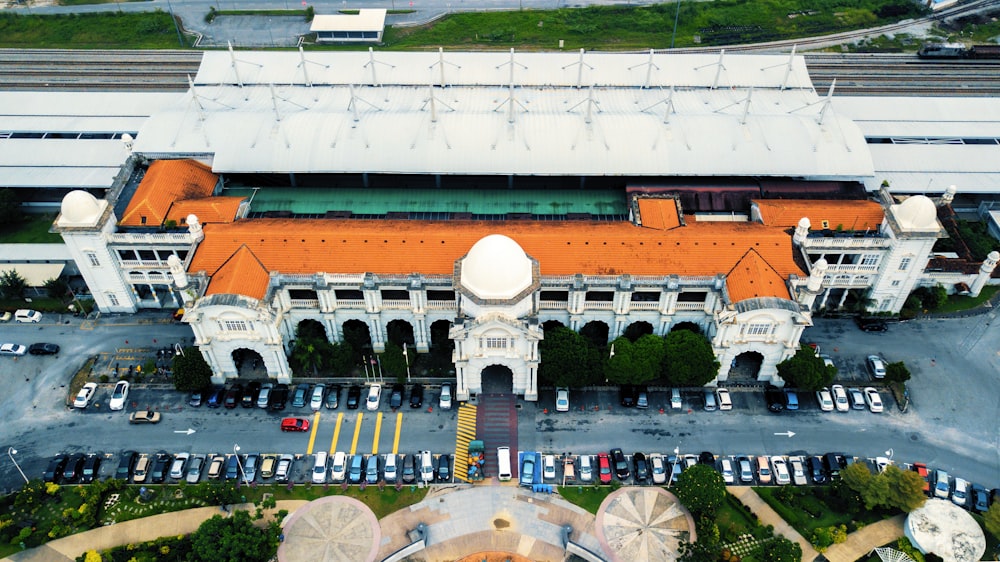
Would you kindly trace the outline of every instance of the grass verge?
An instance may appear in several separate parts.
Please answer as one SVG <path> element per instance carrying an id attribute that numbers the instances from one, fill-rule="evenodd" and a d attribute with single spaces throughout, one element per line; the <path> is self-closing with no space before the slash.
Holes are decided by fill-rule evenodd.
<path id="1" fill-rule="evenodd" d="M 604 500 L 610 493 L 614 491 L 610 486 L 565 486 L 561 487 L 557 487 L 557 491 L 563 499 L 586 510 L 592 514 L 596 514 L 598 509 Z"/>
<path id="2" fill-rule="evenodd" d="M 190 39 L 185 39 L 185 45 L 180 46 L 174 25 L 167 13 L 158 10 L 151 13 L 121 13 L 113 12 L 80 14 L 38 15 L 32 14 L 24 15 L 8 13 L 0 15 L 0 48 L 67 48 L 90 49 L 176 49 L 190 46 Z"/>
<path id="3" fill-rule="evenodd" d="M 982 305 L 994 296 L 1000 288 L 1000 286 L 985 286 L 982 290 L 979 296 L 975 297 L 956 295 L 950 295 L 944 305 L 934 311 L 936 313 L 945 313 L 956 312 L 973 309 Z"/>
<path id="4" fill-rule="evenodd" d="M 21 221 L 10 225 L 0 230 L 0 244 L 63 243 L 60 234 L 49 232 L 56 215 L 47 214 L 41 215 L 25 214 Z"/>
<path id="5" fill-rule="evenodd" d="M 864 525 L 882 520 L 890 514 L 882 510 L 866 510 L 862 507 L 840 497 L 834 487 L 826 486 L 798 487 L 782 486 L 784 487 L 755 487 L 754 489 L 763 500 L 804 537 L 809 540 L 817 529 L 845 525 L 849 534 Z"/>

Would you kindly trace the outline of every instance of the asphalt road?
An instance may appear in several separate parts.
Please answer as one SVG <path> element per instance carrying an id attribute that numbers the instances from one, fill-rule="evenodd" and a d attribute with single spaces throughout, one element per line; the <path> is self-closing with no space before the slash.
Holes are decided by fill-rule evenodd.
<path id="1" fill-rule="evenodd" d="M 816 454 L 838 450 L 867 459 L 892 450 L 896 463 L 920 461 L 990 487 L 1000 487 L 1000 455 L 995 420 L 1000 412 L 999 350 L 1000 336 L 992 314 L 963 320 L 932 320 L 892 325 L 886 334 L 863 333 L 846 321 L 819 320 L 803 339 L 819 343 L 841 369 L 837 380 L 846 386 L 863 386 L 868 379 L 864 369 L 864 356 L 879 352 L 889 361 L 903 360 L 913 373 L 910 410 L 903 414 L 887 392 L 882 394 L 887 411 L 820 412 L 811 395 L 800 395 L 800 412 L 768 413 L 761 393 L 732 388 L 734 411 L 703 412 L 696 390 L 684 395 L 684 410 L 670 410 L 666 391 L 651 392 L 649 410 L 620 409 L 614 390 L 574 390 L 569 413 L 554 413 L 554 391 L 542 391 L 539 403 L 518 402 L 519 449 L 556 453 L 593 454 L 619 446 L 626 452 L 671 453 L 676 447 L 683 455 L 708 450 L 720 455 L 786 454 L 799 449 Z M 20 477 L 4 452 L 11 446 L 28 477 L 40 476 L 50 456 L 60 452 L 101 452 L 113 455 L 130 448 L 146 453 L 186 451 L 199 454 L 229 454 L 238 443 L 242 452 L 289 453 L 305 457 L 310 450 L 310 433 L 281 433 L 278 426 L 281 416 L 296 415 L 316 421 L 308 407 L 273 414 L 259 409 L 189 408 L 184 393 L 134 387 L 125 412 L 110 412 L 106 406 L 111 384 L 102 386 L 91 408 L 82 411 L 66 408 L 68 380 L 89 355 L 120 358 L 190 336 L 187 326 L 166 324 L 113 325 L 110 319 L 93 329 L 82 329 L 75 318 L 64 324 L 48 317 L 42 325 L 0 325 L 0 341 L 22 343 L 49 341 L 63 346 L 58 357 L 1 358 L 0 377 L 9 383 L 0 401 L 0 488 L 9 489 L 20 485 Z M 379 413 L 344 408 L 346 386 L 339 410 L 321 410 L 312 450 L 352 450 L 361 453 L 410 453 L 422 450 L 453 452 L 457 413 L 436 408 L 437 389 L 428 390 L 423 408 L 389 411 L 386 390 Z M 150 426 L 129 426 L 127 412 L 149 408 L 163 412 L 163 422 Z M 312 461 L 303 457 L 302 469 Z M 102 473 L 113 470 L 112 461 Z"/>

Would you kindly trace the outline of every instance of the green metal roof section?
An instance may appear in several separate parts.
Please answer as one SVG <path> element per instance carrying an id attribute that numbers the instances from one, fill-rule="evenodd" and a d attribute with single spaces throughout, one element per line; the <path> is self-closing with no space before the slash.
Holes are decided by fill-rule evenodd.
<path id="1" fill-rule="evenodd" d="M 235 188 L 223 190 L 222 195 L 252 197 L 251 212 L 288 211 L 298 215 L 322 215 L 329 211 L 350 211 L 356 215 L 382 215 L 391 212 L 430 213 L 469 213 L 481 215 L 516 213 L 528 213 L 538 215 L 562 215 L 570 213 L 589 213 L 593 215 L 627 215 L 627 202 L 622 190 L 543 190 L 539 189 L 499 190 L 416 190 L 400 188 L 363 189 L 359 188 L 311 188 L 265 187 L 254 190 L 250 188 Z"/>

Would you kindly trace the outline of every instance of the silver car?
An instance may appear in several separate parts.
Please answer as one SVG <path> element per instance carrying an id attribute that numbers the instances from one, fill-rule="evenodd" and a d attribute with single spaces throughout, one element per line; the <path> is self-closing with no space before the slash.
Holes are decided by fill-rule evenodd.
<path id="1" fill-rule="evenodd" d="M 188 465 L 186 477 L 186 482 L 191 483 L 197 483 L 200 479 L 204 464 L 205 458 L 198 456 L 192 456 Z"/>
<path id="2" fill-rule="evenodd" d="M 312 390 L 310 402 L 310 408 L 314 411 L 318 411 L 322 407 L 326 389 L 325 384 L 316 384 Z"/>

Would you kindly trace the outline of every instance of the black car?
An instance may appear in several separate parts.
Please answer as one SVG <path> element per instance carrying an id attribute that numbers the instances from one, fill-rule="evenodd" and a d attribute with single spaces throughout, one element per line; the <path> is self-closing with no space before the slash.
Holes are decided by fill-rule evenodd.
<path id="1" fill-rule="evenodd" d="M 194 407 L 200 407 L 202 403 L 203 397 L 211 391 L 195 391 L 190 394 L 188 402 L 189 406 Z"/>
<path id="2" fill-rule="evenodd" d="M 210 408 L 217 408 L 221 406 L 225 395 L 226 391 L 224 387 L 216 387 L 208 394 L 207 405 Z"/>
<path id="3" fill-rule="evenodd" d="M 414 455 L 406 454 L 403 457 L 403 461 L 401 475 L 402 482 L 407 483 L 411 483 L 415 481 L 416 477 Z"/>
<path id="4" fill-rule="evenodd" d="M 278 384 L 270 391 L 268 408 L 273 411 L 280 411 L 285 409 L 288 397 L 289 389 L 287 384 Z"/>
<path id="5" fill-rule="evenodd" d="M 702 451 L 698 457 L 698 464 L 702 464 L 715 467 L 716 459 L 714 453 L 707 451 Z"/>
<path id="6" fill-rule="evenodd" d="M 361 391 L 360 387 L 357 385 L 350 386 L 347 394 L 347 398 L 346 405 L 348 409 L 357 409 L 359 406 Z"/>
<path id="7" fill-rule="evenodd" d="M 60 349 L 58 345 L 50 343 L 34 343 L 29 346 L 28 353 L 32 355 L 53 355 L 58 353 Z"/>
<path id="8" fill-rule="evenodd" d="M 43 480 L 46 482 L 58 482 L 61 477 L 67 463 L 68 456 L 64 454 L 58 454 L 49 463 L 43 475 Z"/>
<path id="9" fill-rule="evenodd" d="M 243 393 L 241 404 L 243 408 L 251 408 L 255 406 L 257 402 L 261 388 L 261 382 L 257 381 L 252 381 L 247 386 Z"/>
<path id="10" fill-rule="evenodd" d="M 616 475 L 618 479 L 623 481 L 629 478 L 630 473 L 627 461 L 621 449 L 619 448 L 615 448 L 610 451 L 610 460 Z"/>
<path id="11" fill-rule="evenodd" d="M 172 459 L 171 455 L 162 451 L 157 453 L 152 465 L 152 469 L 150 473 L 151 483 L 161 483 L 165 481 Z"/>
<path id="12" fill-rule="evenodd" d="M 420 408 L 422 405 L 424 390 L 422 384 L 416 384 L 411 388 L 409 402 L 411 408 Z"/>
<path id="13" fill-rule="evenodd" d="M 819 457 L 811 456 L 808 463 L 813 483 L 816 484 L 825 484 L 828 480 L 823 465 L 823 463 Z"/>
<path id="14" fill-rule="evenodd" d="M 80 476 L 85 456 L 83 453 L 75 453 L 69 457 L 62 474 L 62 477 L 65 482 L 75 482 Z"/>
<path id="15" fill-rule="evenodd" d="M 831 480 L 838 477 L 841 469 L 845 468 L 847 465 L 844 453 L 831 452 L 824 455 L 823 460 L 824 465 L 827 474 Z"/>
<path id="16" fill-rule="evenodd" d="M 235 455 L 229 455 L 226 461 L 224 476 L 225 480 L 234 480 L 239 477 L 240 463 L 238 456 L 234 454 Z"/>
<path id="17" fill-rule="evenodd" d="M 635 478 L 636 482 L 645 482 L 649 475 L 649 466 L 645 455 L 640 452 L 633 453 L 633 462 L 635 473 Z"/>
<path id="18" fill-rule="evenodd" d="M 243 394 L 243 386 L 237 382 L 227 390 L 224 397 L 224 408 L 231 409 L 235 408 L 242 398 Z"/>
<path id="19" fill-rule="evenodd" d="M 440 482 L 449 482 L 451 478 L 451 456 L 448 454 L 441 454 L 438 459 L 437 480 Z"/>
<path id="20" fill-rule="evenodd" d="M 887 323 L 884 320 L 876 318 L 865 318 L 858 316 L 860 317 L 855 317 L 855 321 L 860 330 L 867 332 L 883 332 L 887 331 L 888 327 Z"/>
<path id="21" fill-rule="evenodd" d="M 404 385 L 397 383 L 392 386 L 389 404 L 391 409 L 395 410 L 401 407 L 402 401 L 403 399 Z"/>
<path id="22" fill-rule="evenodd" d="M 783 391 L 777 387 L 772 385 L 768 385 L 765 390 L 765 397 L 767 405 L 767 409 L 771 412 L 776 413 L 782 412 L 784 408 L 785 396 Z"/>
<path id="23" fill-rule="evenodd" d="M 133 469 L 138 458 L 138 453 L 134 451 L 124 451 L 121 455 L 119 463 L 115 473 L 115 478 L 120 479 L 127 480 L 131 478 Z"/>
<path id="24" fill-rule="evenodd" d="M 96 453 L 87 456 L 84 462 L 81 475 L 81 482 L 86 483 L 90 483 L 98 479 L 102 455 L 100 453 Z"/>
<path id="25" fill-rule="evenodd" d="M 329 389 L 325 399 L 325 407 L 328 409 L 337 409 L 339 406 L 339 395 L 341 391 L 341 385 L 335 384 L 331 385 Z"/>
<path id="26" fill-rule="evenodd" d="M 634 387 L 631 385 L 622 385 L 620 388 L 620 404 L 624 407 L 634 407 L 636 404 L 636 395 Z"/>

